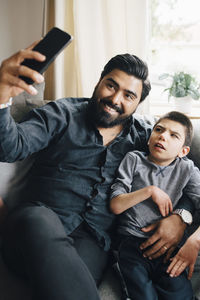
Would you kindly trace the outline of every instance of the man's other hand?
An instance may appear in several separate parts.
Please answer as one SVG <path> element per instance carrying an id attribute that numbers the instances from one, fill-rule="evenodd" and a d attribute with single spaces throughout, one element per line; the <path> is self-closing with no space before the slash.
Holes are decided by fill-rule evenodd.
<path id="1" fill-rule="evenodd" d="M 145 242 L 141 244 L 140 249 L 145 250 L 144 252 L 144 256 L 150 258 L 148 259 L 153 259 L 165 254 L 165 258 L 164 261 L 166 262 L 170 257 L 172 253 L 181 240 L 183 236 L 186 226 L 186 224 L 181 220 L 180 216 L 176 215 L 171 215 L 161 220 L 156 223 L 146 227 L 142 229 L 142 231 L 147 232 L 154 230 L 154 232 L 151 237 L 148 238 Z M 149 248 L 146 250 L 144 249 Z"/>

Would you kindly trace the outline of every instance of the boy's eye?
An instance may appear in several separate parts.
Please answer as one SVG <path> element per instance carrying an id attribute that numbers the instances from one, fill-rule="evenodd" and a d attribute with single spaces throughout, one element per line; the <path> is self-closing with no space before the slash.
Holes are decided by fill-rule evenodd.
<path id="1" fill-rule="evenodd" d="M 178 140 L 179 137 L 175 134 L 172 133 L 171 136 L 177 138 Z"/>
<path id="2" fill-rule="evenodd" d="M 161 128 L 157 127 L 156 126 L 155 131 L 160 132 L 161 130 Z"/>

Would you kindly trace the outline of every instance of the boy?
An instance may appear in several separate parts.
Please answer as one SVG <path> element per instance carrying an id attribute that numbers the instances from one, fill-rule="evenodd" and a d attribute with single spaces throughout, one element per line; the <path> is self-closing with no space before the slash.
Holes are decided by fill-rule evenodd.
<path id="1" fill-rule="evenodd" d="M 130 297 L 135 300 L 154 300 L 158 299 L 173 300 L 188 300 L 192 299 L 192 289 L 190 281 L 187 278 L 186 273 L 182 273 L 179 277 L 173 278 L 166 273 L 168 265 L 163 262 L 163 257 L 153 260 L 146 258 L 140 247 L 141 243 L 148 237 L 148 233 L 142 232 L 142 228 L 156 221 L 172 212 L 172 206 L 176 206 L 183 193 L 188 196 L 194 203 L 196 208 L 199 206 L 200 192 L 199 184 L 200 180 L 200 171 L 194 166 L 193 162 L 185 157 L 189 153 L 193 132 L 192 124 L 186 116 L 178 112 L 170 112 L 159 119 L 154 127 L 148 142 L 149 150 L 148 154 L 137 151 L 129 152 L 120 164 L 118 177 L 112 186 L 111 193 L 111 201 L 110 206 L 113 213 L 120 214 L 118 229 L 119 237 L 118 258 L 119 256 L 119 266 L 125 280 Z M 163 245 L 163 255 L 167 250 L 169 245 Z"/>

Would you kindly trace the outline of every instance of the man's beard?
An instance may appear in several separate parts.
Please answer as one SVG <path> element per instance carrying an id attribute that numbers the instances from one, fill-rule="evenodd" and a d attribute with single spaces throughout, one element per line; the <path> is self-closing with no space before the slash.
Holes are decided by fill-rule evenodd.
<path id="1" fill-rule="evenodd" d="M 123 109 L 116 105 L 112 103 L 113 102 L 106 98 L 104 98 L 100 99 L 99 102 L 97 100 L 97 99 L 95 95 L 95 90 L 91 99 L 90 106 L 90 117 L 97 127 L 108 128 L 114 127 L 114 126 L 126 123 L 131 117 L 131 115 L 123 115 L 124 113 Z M 111 115 L 107 112 L 99 109 L 100 104 L 98 103 L 103 103 L 103 104 L 107 105 L 118 112 L 119 114 L 119 116 L 113 119 Z"/>

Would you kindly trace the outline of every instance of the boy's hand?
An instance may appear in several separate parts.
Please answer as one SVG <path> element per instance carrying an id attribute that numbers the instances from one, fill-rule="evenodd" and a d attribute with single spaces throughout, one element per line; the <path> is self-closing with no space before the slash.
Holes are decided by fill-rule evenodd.
<path id="1" fill-rule="evenodd" d="M 22 80 L 19 76 L 23 76 L 30 77 L 35 83 L 40 83 L 44 80 L 43 76 L 39 73 L 25 66 L 21 65 L 24 59 L 34 59 L 40 61 L 44 61 L 46 57 L 38 52 L 32 50 L 32 48 L 39 42 L 37 41 L 27 48 L 18 52 L 9 58 L 3 61 L 0 67 L 0 103 L 4 103 L 8 102 L 9 98 L 19 95 L 21 92 L 25 91 L 33 95 L 37 94 L 37 90 L 31 85 L 29 85 Z"/>
<path id="2" fill-rule="evenodd" d="M 168 272 L 171 277 L 176 277 L 180 275 L 185 269 L 187 267 L 189 267 L 188 278 L 189 279 L 191 279 L 194 270 L 194 266 L 198 255 L 199 249 L 199 247 L 195 239 L 191 236 L 181 248 L 178 252 L 171 260 L 171 262 L 167 270 L 167 274 Z"/>
<path id="3" fill-rule="evenodd" d="M 167 216 L 171 211 L 172 213 L 173 208 L 171 200 L 167 194 L 162 190 L 159 188 L 155 186 L 152 186 L 152 199 L 157 205 L 159 209 L 161 214 L 163 217 Z"/>

